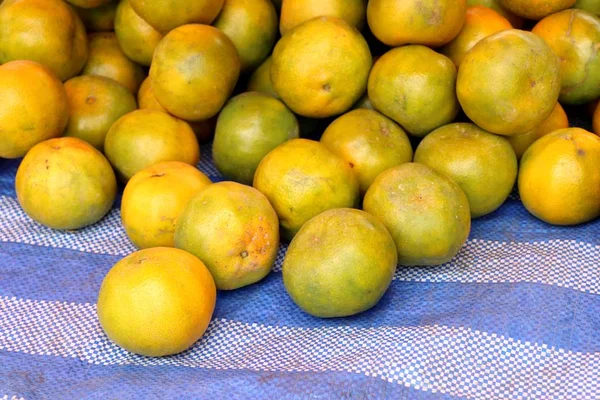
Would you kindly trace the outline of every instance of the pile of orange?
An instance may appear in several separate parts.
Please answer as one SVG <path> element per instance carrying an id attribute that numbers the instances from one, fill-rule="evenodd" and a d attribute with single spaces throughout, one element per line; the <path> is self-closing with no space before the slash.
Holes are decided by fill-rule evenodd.
<path id="1" fill-rule="evenodd" d="M 37 222 L 54 229 L 74 230 L 99 222 L 111 208 L 122 185 L 121 218 L 126 233 L 139 250 L 116 264 L 103 281 L 98 300 L 98 319 L 109 337 L 127 350 L 156 357 L 186 350 L 203 335 L 213 315 L 217 290 L 232 290 L 261 281 L 272 269 L 282 240 L 291 242 L 283 263 L 282 280 L 292 300 L 305 311 L 319 317 L 351 316 L 373 307 L 387 290 L 397 266 L 436 265 L 453 260 L 467 240 L 473 220 L 485 216 L 492 219 L 517 184 L 524 207 L 541 221 L 561 225 L 583 224 L 600 217 L 600 9 L 598 2 L 579 0 L 432 0 L 410 1 L 380 0 L 0 0 L 0 158 L 23 158 L 16 176 L 16 193 L 23 210 Z M 201 157 L 201 144 L 212 142 L 213 162 L 227 181 L 214 183 L 196 167 Z M 590 112 L 590 131 L 570 127 L 567 112 Z"/>

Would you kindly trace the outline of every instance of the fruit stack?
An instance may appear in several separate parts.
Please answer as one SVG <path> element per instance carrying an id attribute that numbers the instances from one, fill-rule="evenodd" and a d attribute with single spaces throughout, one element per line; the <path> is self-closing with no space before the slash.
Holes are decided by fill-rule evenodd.
<path id="1" fill-rule="evenodd" d="M 595 1 L 461 0 L 159 0 L 0 0 L 0 158 L 22 158 L 16 177 L 16 193 L 23 211 L 35 221 L 53 229 L 73 231 L 99 222 L 119 201 L 123 228 L 138 251 L 118 262 L 105 277 L 98 298 L 98 318 L 107 335 L 123 348 L 143 355 L 160 356 L 185 351 L 203 335 L 213 316 L 217 290 L 233 290 L 259 282 L 273 269 L 279 249 L 286 249 L 281 278 L 290 297 L 305 312 L 323 318 L 350 316 L 372 308 L 386 292 L 397 268 L 443 264 L 452 260 L 463 246 L 477 217 L 492 218 L 516 187 L 526 210 L 551 225 L 585 224 L 600 216 L 600 55 L 600 6 Z M 214 183 L 196 167 L 201 157 L 211 157 L 222 178 Z M 570 125 L 565 109 L 578 115 L 588 113 L 596 134 Z"/>

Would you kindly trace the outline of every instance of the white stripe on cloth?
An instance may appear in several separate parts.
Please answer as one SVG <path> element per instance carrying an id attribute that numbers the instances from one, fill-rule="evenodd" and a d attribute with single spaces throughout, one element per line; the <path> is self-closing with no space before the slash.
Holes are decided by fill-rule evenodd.
<path id="1" fill-rule="evenodd" d="M 472 329 L 439 325 L 365 328 L 336 327 L 310 328 L 294 328 L 244 323 L 222 319 L 213 321 L 204 337 L 189 350 L 179 355 L 162 358 L 148 358 L 126 352 L 108 340 L 97 322 L 95 305 L 29 300 L 0 297 L 0 349 L 11 352 L 72 358 L 98 365 L 174 366 L 217 369 L 289 372 L 318 372 L 329 371 L 355 373 L 377 378 L 423 391 L 473 398 L 487 398 L 520 399 L 524 398 L 587 399 L 600 399 L 600 353 L 580 353 L 517 340 Z"/>
<path id="2" fill-rule="evenodd" d="M 530 243 L 524 242 L 504 242 L 473 239 L 468 241 L 459 254 L 453 261 L 438 267 L 399 267 L 395 275 L 396 280 L 405 281 L 434 282 L 489 283 L 509 283 L 526 282 L 552 285 L 600 295 L 600 282 L 597 278 L 597 267 L 600 263 L 600 246 L 572 240 L 552 240 L 545 242 Z M 32 245 L 73 250 L 90 253 L 124 256 L 136 250 L 127 237 L 120 221 L 120 211 L 114 208 L 99 224 L 74 232 L 60 232 L 42 226 L 25 215 L 15 198 L 0 195 L 0 242 L 28 244 Z M 279 252 L 274 270 L 280 271 L 286 247 L 282 245 Z"/>

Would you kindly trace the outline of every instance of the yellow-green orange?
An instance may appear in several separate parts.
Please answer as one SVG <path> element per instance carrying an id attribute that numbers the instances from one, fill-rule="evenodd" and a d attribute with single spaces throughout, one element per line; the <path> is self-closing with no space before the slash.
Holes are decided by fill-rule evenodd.
<path id="1" fill-rule="evenodd" d="M 357 178 L 347 163 L 332 153 L 321 143 L 306 139 L 294 139 L 280 145 L 264 157 L 257 168 L 254 179 L 254 186 L 268 198 L 277 213 L 280 223 L 282 236 L 290 241 L 306 221 L 326 210 L 336 208 L 353 207 L 358 204 L 359 196 L 359 186 Z"/>
<path id="2" fill-rule="evenodd" d="M 438 173 L 447 175 L 451 178 L 461 187 L 468 199 L 472 218 L 484 216 L 494 211 L 504 203 L 514 186 L 517 175 L 517 158 L 509 142 L 504 138 L 485 131 L 471 123 L 454 123 L 438 128 L 422 140 L 415 153 L 415 162 L 426 165 Z"/>
<path id="3" fill-rule="evenodd" d="M 506 18 L 511 24 L 514 28 L 521 29 L 524 22 L 523 18 L 516 15 L 507 10 L 500 5 L 498 0 L 467 0 L 467 6 L 484 6 L 489 8 L 495 11 L 499 14 Z"/>
<path id="4" fill-rule="evenodd" d="M 547 16 L 569 8 L 575 4 L 576 0 L 498 0 L 503 7 L 515 14 L 524 18 L 535 20 L 539 20 Z"/>
<path id="5" fill-rule="evenodd" d="M 211 183 L 210 179 L 196 168 L 188 164 L 177 161 L 168 161 L 152 165 L 138 172 L 130 179 L 125 188 L 121 204 L 121 215 L 123 226 L 130 240 L 139 248 L 164 247 L 174 247 L 174 232 L 179 217 L 191 199 L 201 190 Z"/>
<path id="6" fill-rule="evenodd" d="M 599 17 L 600 17 L 600 1 L 598 0 L 577 0 L 573 7 L 576 8 L 589 12 Z"/>
<path id="7" fill-rule="evenodd" d="M 376 111 L 367 109 L 357 109 L 344 114 L 329 125 L 323 134 L 320 141 L 332 152 L 347 161 L 358 177 L 361 193 L 365 193 L 375 178 L 383 171 L 394 166 L 412 161 L 413 151 L 409 140 L 403 129 L 394 122 Z"/>
<path id="8" fill-rule="evenodd" d="M 168 33 L 156 48 L 150 71 L 152 90 L 161 105 L 176 117 L 191 121 L 205 120 L 217 114 L 231 94 L 237 81 L 240 71 L 240 59 L 232 42 L 226 35 L 214 27 L 203 25 L 184 25 Z"/>
<path id="9" fill-rule="evenodd" d="M 370 74 L 368 84 L 368 96 L 374 108 L 398 123 L 408 132 L 415 136 L 421 137 L 438 127 L 452 121 L 460 110 L 455 91 L 457 72 L 456 67 L 450 59 L 424 46 L 418 45 L 408 45 L 391 50 L 377 60 Z"/>
<path id="10" fill-rule="evenodd" d="M 280 100 L 279 96 L 273 87 L 271 79 L 271 70 L 272 58 L 270 55 L 259 67 L 254 70 L 250 77 L 248 82 L 247 91 L 253 91 L 265 93 L 270 95 Z"/>
<path id="11" fill-rule="evenodd" d="M 272 150 L 286 141 L 299 137 L 299 129 L 297 121 L 293 113 L 280 101 L 266 94 L 257 92 L 242 93 L 230 100 L 219 114 L 213 145 L 213 159 L 216 167 L 227 178 L 245 184 L 251 185 L 254 178 L 255 171 L 262 159 Z"/>
<path id="12" fill-rule="evenodd" d="M 600 216 L 600 137 L 579 128 L 568 128 L 553 132 L 536 141 L 525 153 L 521 161 L 518 181 L 520 197 L 526 209 L 535 216 L 548 223 L 559 225 L 574 225 L 589 221 Z"/>
<path id="13" fill-rule="evenodd" d="M 271 76 L 273 87 L 287 105 L 296 113 L 307 117 L 322 118 L 340 114 L 349 109 L 362 95 L 366 88 L 369 71 L 372 65 L 372 60 L 369 48 L 361 34 L 343 20 L 335 17 L 317 17 L 301 24 L 285 35 L 275 46 L 271 68 Z"/>
<path id="14" fill-rule="evenodd" d="M 266 197 L 254 188 L 233 182 L 220 182 L 208 186 L 197 194 L 188 204 L 178 220 L 175 235 L 175 246 L 195 255 L 205 262 L 215 280 L 218 290 L 232 290 L 258 282 L 269 273 L 274 263 L 279 247 L 279 226 L 277 216 Z"/>
<path id="15" fill-rule="evenodd" d="M 204 334 L 211 320 L 216 300 L 216 290 L 214 281 L 205 265 L 194 256 L 179 249 L 160 247 L 138 251 L 124 258 L 114 265 L 103 280 L 98 297 L 97 306 L 98 319 L 104 331 L 111 340 L 128 351 L 147 356 L 166 356 L 181 352 L 189 348 Z"/>
<path id="16" fill-rule="evenodd" d="M 208 24 L 212 23 L 219 13 L 224 3 L 224 0 L 163 0 L 159 1 L 153 0 L 131 0 L 131 5 L 138 15 L 159 31 L 164 34 L 180 26 L 188 24 Z"/>
<path id="17" fill-rule="evenodd" d="M 81 19 L 88 33 L 89 32 L 97 32 L 112 31 L 114 28 L 114 22 L 116 14 L 116 10 L 118 3 L 116 0 L 102 6 L 89 9 L 73 7 Z"/>
<path id="18" fill-rule="evenodd" d="M 541 38 L 529 32 L 512 29 L 496 33 L 480 41 L 466 55 L 459 68 L 456 89 L 459 101 L 467 116 L 480 127 L 490 132 L 508 136 L 527 132 L 537 127 L 550 115 L 556 104 L 560 90 L 560 67 L 558 58 Z"/>
<path id="19" fill-rule="evenodd" d="M 117 187 L 114 173 L 108 161 L 100 152 L 82 140 L 75 138 L 56 138 L 39 143 L 30 150 L 21 163 L 17 172 L 15 185 L 18 201 L 25 213 L 34 220 L 50 228 L 62 230 L 78 229 L 95 223 L 104 217 L 113 205 Z"/>
<path id="20" fill-rule="evenodd" d="M 60 80 L 46 67 L 33 61 L 12 61 L 0 66 L 0 158 L 18 158 L 24 156 L 29 149 L 39 142 L 60 136 L 68 122 L 68 104 L 65 90 Z"/>
<path id="21" fill-rule="evenodd" d="M 124 54 L 130 59 L 142 65 L 149 66 L 151 63 L 154 51 L 159 42 L 163 36 L 136 13 L 131 6 L 129 0 L 121 0 L 117 9 L 114 24 L 114 30 L 120 46 Z"/>
<path id="22" fill-rule="evenodd" d="M 103 151 L 105 138 L 111 126 L 121 117 L 137 108 L 136 100 L 132 93 L 112 79 L 100 76 L 84 75 L 69 79 L 64 85 L 67 95 L 69 106 L 69 120 L 64 135 L 78 138 L 87 142 L 99 150 Z"/>
<path id="23" fill-rule="evenodd" d="M 362 209 L 382 220 L 395 241 L 400 265 L 437 265 L 450 261 L 459 251 L 468 238 L 471 222 L 468 200 L 462 190 L 451 178 L 437 173 L 425 165 L 414 163 L 407 163 L 386 170 L 377 177 L 365 195 Z"/>
<path id="24" fill-rule="evenodd" d="M 85 29 L 78 15 L 63 0 L 5 0 L 0 9 L 0 65 L 15 60 L 30 60 L 35 61 L 48 67 L 63 81 L 79 73 L 87 60 L 88 54 L 88 47 Z"/>
<path id="25" fill-rule="evenodd" d="M 327 16 L 342 18 L 349 24 L 360 30 L 363 26 L 365 21 L 367 0 L 283 0 L 281 7 L 281 14 L 279 24 L 280 32 L 283 35 L 302 23 L 316 17 Z"/>
<path id="26" fill-rule="evenodd" d="M 314 316 L 326 318 L 350 316 L 368 310 L 377 304 L 390 285 L 397 265 L 397 254 L 394 241 L 385 227 L 377 218 L 363 211 L 344 208 L 325 211 L 308 221 L 293 239 L 286 253 L 282 268 L 283 282 L 288 293 L 296 304 L 304 311 Z"/>

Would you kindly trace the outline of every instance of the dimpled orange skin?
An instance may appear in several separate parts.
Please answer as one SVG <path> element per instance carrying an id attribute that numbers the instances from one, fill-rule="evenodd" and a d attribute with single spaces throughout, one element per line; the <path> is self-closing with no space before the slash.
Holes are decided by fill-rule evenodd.
<path id="1" fill-rule="evenodd" d="M 209 268 L 219 290 L 232 290 L 258 282 L 271 272 L 279 247 L 279 225 L 277 216 L 266 197 L 253 187 L 233 182 L 220 182 L 208 186 L 192 198 L 181 215 L 177 224 L 175 235 L 176 247 L 186 250 L 200 258 Z"/>
<path id="2" fill-rule="evenodd" d="M 217 114 L 232 93 L 240 73 L 240 61 L 237 51 L 229 38 L 216 28 L 205 25 L 185 25 L 175 29 L 166 35 L 156 48 L 150 70 L 150 76 L 153 93 L 161 105 L 176 117 L 191 121 L 207 120 Z"/>
<path id="3" fill-rule="evenodd" d="M 347 162 L 333 154 L 322 143 L 306 139 L 294 139 L 279 146 L 266 155 L 260 163 L 255 173 L 253 186 L 263 193 L 269 199 L 279 218 L 282 236 L 287 240 L 291 240 L 305 222 L 323 211 L 334 208 L 355 207 L 359 201 L 359 181 Z"/>
<path id="4" fill-rule="evenodd" d="M 313 18 L 321 16 L 331 16 L 341 18 L 359 30 L 363 27 L 366 17 L 366 12 L 367 0 L 286 0 L 282 2 L 280 21 L 279 26 L 281 34 L 283 35 L 302 23 Z"/>
<path id="5" fill-rule="evenodd" d="M 458 99 L 467 116 L 478 125 L 489 132 L 509 136 L 526 132 L 536 128 L 550 115 L 556 104 L 560 90 L 560 64 L 558 58 L 542 39 L 532 33 L 514 29 L 496 33 L 480 41 L 467 54 L 459 67 L 456 89 Z"/>
<path id="6" fill-rule="evenodd" d="M 536 217 L 551 224 L 560 225 L 572 225 L 584 223 L 600 216 L 600 137 L 579 128 L 568 128 L 553 132 L 543 137 L 530 146 L 521 159 L 518 184 L 521 199 L 526 209 Z"/>
<path id="7" fill-rule="evenodd" d="M 0 66 L 0 158 L 18 158 L 24 156 L 29 149 L 39 142 L 60 136 L 63 132 L 69 118 L 67 96 L 61 81 L 46 67 L 33 61 L 12 61 Z"/>
<path id="8" fill-rule="evenodd" d="M 370 0 L 367 9 L 367 20 L 372 32 L 381 42 L 394 47 L 406 44 L 421 44 L 433 47 L 441 46 L 451 41 L 460 31 L 464 23 L 467 5 L 465 0 L 432 0 L 410 1 L 382 0 Z"/>
<path id="9" fill-rule="evenodd" d="M 64 81 L 80 72 L 88 57 L 88 45 L 84 26 L 77 14 L 63 0 L 6 0 L 0 9 L 0 64 L 6 63 L 13 60 L 32 60 L 49 67 L 57 76 L 60 80 Z"/>
<path id="10" fill-rule="evenodd" d="M 112 31 L 114 28 L 114 23 L 118 2 L 111 2 L 102 6 L 90 9 L 81 8 L 77 7 L 73 7 L 81 19 L 88 33 L 93 32 L 101 32 Z"/>
<path id="11" fill-rule="evenodd" d="M 98 296 L 97 309 L 100 325 L 111 340 L 128 351 L 143 355 L 156 357 L 177 354 L 189 348 L 202 337 L 211 320 L 216 300 L 216 287 L 209 271 L 199 259 L 184 251 L 172 248 L 159 247 L 139 251 L 129 255 L 114 265 L 103 280 Z"/>
<path id="12" fill-rule="evenodd" d="M 50 228 L 61 230 L 69 230 L 78 229 L 96 223 L 106 215 L 113 205 L 117 188 L 115 176 L 110 164 L 100 152 L 87 143 L 77 138 L 66 137 L 47 140 L 36 145 L 27 154 L 21 163 L 17 172 L 15 184 L 18 201 L 27 215 L 36 221 Z"/>
<path id="13" fill-rule="evenodd" d="M 211 24 L 222 9 L 225 0 L 163 0 L 159 1 L 153 0 L 131 0 L 131 5 L 138 15 L 155 28 L 164 34 L 180 26 L 188 24 Z"/>
<path id="14" fill-rule="evenodd" d="M 581 10 L 566 10 L 547 17 L 537 23 L 532 32 L 541 37 L 560 58 L 562 86 L 559 100 L 565 104 L 582 104 L 597 99 L 600 95 L 600 18 Z"/>
<path id="15" fill-rule="evenodd" d="M 322 118 L 343 113 L 349 109 L 364 93 L 372 63 L 372 59 L 368 45 L 360 33 L 340 18 L 332 17 L 318 17 L 301 24 L 285 35 L 276 45 L 272 57 L 271 78 L 274 89 L 292 111 L 305 117 Z"/>
<path id="16" fill-rule="evenodd" d="M 139 248 L 162 247 L 174 247 L 174 234 L 177 221 L 189 201 L 201 190 L 211 183 L 210 179 L 196 168 L 185 163 L 176 161 L 169 161 L 152 165 L 136 173 L 129 181 L 124 190 L 121 205 L 121 216 L 123 225 L 130 240 Z"/>
<path id="17" fill-rule="evenodd" d="M 458 67 L 462 61 L 466 53 L 482 39 L 494 33 L 504 30 L 512 28 L 510 22 L 505 18 L 493 10 L 483 6 L 467 7 L 465 24 L 459 34 L 449 43 L 440 49 L 440 52 L 450 58 Z"/>
<path id="18" fill-rule="evenodd" d="M 518 29 L 522 28 L 524 22 L 523 18 L 516 15 L 508 11 L 500 5 L 498 0 L 467 0 L 467 6 L 484 6 L 489 8 L 495 11 L 499 14 L 506 18 L 511 24 L 514 28 Z"/>
<path id="19" fill-rule="evenodd" d="M 180 161 L 194 166 L 199 162 L 200 152 L 199 147 L 195 134 L 187 123 L 160 111 L 141 109 L 125 115 L 115 122 L 108 132 L 105 141 L 104 152 L 115 169 L 118 177 L 122 182 L 126 182 L 139 171 L 151 165 L 164 161 Z"/>
<path id="20" fill-rule="evenodd" d="M 547 16 L 568 8 L 575 4 L 576 0 L 499 0 L 501 5 L 508 10 L 521 17 L 533 20 L 539 20 Z"/>
<path id="21" fill-rule="evenodd" d="M 114 24 L 114 30 L 121 48 L 125 55 L 132 60 L 144 66 L 150 66 L 153 54 L 156 47 L 163 36 L 161 33 L 156 30 L 139 16 L 133 9 L 130 4 L 129 0 L 121 0 L 117 8 Z"/>
<path id="22" fill-rule="evenodd" d="M 599 103 L 596 108 L 595 112 L 593 116 L 593 129 L 596 134 L 600 136 L 600 103 Z"/>

